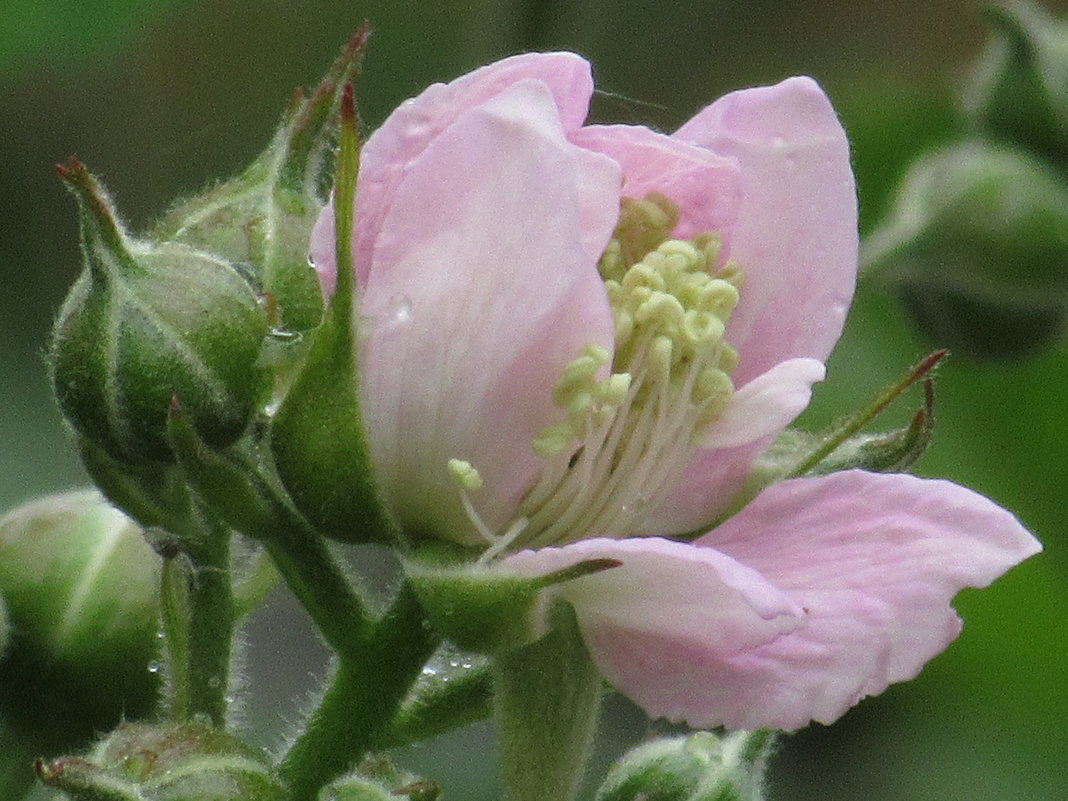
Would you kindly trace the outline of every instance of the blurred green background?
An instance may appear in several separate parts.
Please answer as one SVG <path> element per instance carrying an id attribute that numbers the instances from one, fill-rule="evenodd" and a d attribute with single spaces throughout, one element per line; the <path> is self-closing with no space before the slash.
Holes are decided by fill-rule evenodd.
<path id="1" fill-rule="evenodd" d="M 75 207 L 53 174 L 52 165 L 74 152 L 107 183 L 132 229 L 142 228 L 178 197 L 238 170 L 263 146 L 295 85 L 313 84 L 360 21 L 368 17 L 376 28 L 359 92 L 362 117 L 372 128 L 403 98 L 496 57 L 527 49 L 570 48 L 592 59 L 602 93 L 595 106 L 599 118 L 647 123 L 670 130 L 723 91 L 805 72 L 818 78 L 836 103 L 853 143 L 865 228 L 877 217 L 904 165 L 924 147 L 951 136 L 957 83 L 981 48 L 984 28 L 973 4 L 943 0 L 901 0 L 896 3 L 794 0 L 601 0 L 542 2 L 383 0 L 4 0 L 0 5 L 0 387 L 0 510 L 34 495 L 84 484 L 83 474 L 48 394 L 42 356 L 53 315 L 79 268 Z M 772 771 L 771 799 L 970 800 L 1065 801 L 1068 783 L 1068 346 L 1009 361 L 980 362 L 958 354 L 938 370 L 936 439 L 916 470 L 966 483 L 1013 509 L 1046 544 L 1046 551 L 984 592 L 963 592 L 957 605 L 967 622 L 962 639 L 911 682 L 865 702 L 833 727 L 814 726 L 785 740 Z M 918 336 L 887 289 L 863 284 L 843 338 L 805 421 L 815 427 L 851 410 L 938 343 Z M 301 709 L 324 656 L 282 592 L 250 625 L 247 659 L 252 698 L 244 715 L 251 738 L 268 745 Z M 448 799 L 464 801 L 497 797 L 483 748 L 492 733 L 484 726 L 410 751 L 411 762 L 445 784 Z M 612 701 L 606 721 L 603 760 L 656 727 L 623 701 Z M 881 423 L 901 423 L 918 400 L 914 397 L 893 409 Z M 1046 5 L 1065 14 L 1068 3 Z"/>

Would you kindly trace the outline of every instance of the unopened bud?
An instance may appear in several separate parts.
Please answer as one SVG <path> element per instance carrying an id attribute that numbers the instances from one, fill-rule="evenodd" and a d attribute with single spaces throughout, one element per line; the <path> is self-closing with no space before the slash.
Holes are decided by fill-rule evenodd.
<path id="1" fill-rule="evenodd" d="M 761 785 L 770 734 L 766 732 L 735 732 L 721 737 L 709 732 L 697 732 L 686 736 L 661 739 L 641 745 L 629 752 L 611 768 L 605 781 L 595 797 L 597 801 L 732 801 L 760 801 L 764 798 Z"/>
<path id="2" fill-rule="evenodd" d="M 1061 334 L 1068 303 L 1068 189 L 1054 170 L 1025 152 L 978 142 L 970 142 L 931 153 L 912 166 L 899 190 L 895 207 L 883 225 L 867 239 L 861 256 L 866 268 L 897 289 L 913 317 L 935 345 L 981 357 L 1009 357 L 1037 349 Z"/>
<path id="3" fill-rule="evenodd" d="M 100 184 L 74 159 L 58 170 L 80 203 L 85 271 L 71 291 L 57 320 L 51 354 L 52 379 L 59 405 L 74 429 L 118 460 L 131 463 L 171 460 L 166 438 L 166 421 L 172 398 L 178 397 L 203 439 L 214 447 L 225 447 L 241 435 L 266 392 L 269 375 L 258 359 L 269 327 L 252 288 L 230 265 L 216 257 L 173 242 L 159 245 L 131 240 L 123 231 Z"/>
<path id="4" fill-rule="evenodd" d="M 369 32 L 366 25 L 351 38 L 319 85 L 307 96 L 298 91 L 269 147 L 238 176 L 178 205 L 155 226 L 152 234 L 161 240 L 185 243 L 247 268 L 260 290 L 272 299 L 276 318 L 270 322 L 280 330 L 302 332 L 318 326 L 323 312 L 322 292 L 315 268 L 309 263 L 308 243 L 313 226 L 327 198 L 342 87 L 358 73 Z"/>
<path id="5" fill-rule="evenodd" d="M 380 758 L 365 759 L 356 771 L 337 780 L 323 789 L 319 796 L 319 801 L 438 801 L 442 793 L 441 788 L 434 783 L 421 779 L 407 771 L 401 770 L 388 760 Z"/>
<path id="6" fill-rule="evenodd" d="M 11 626 L 9 648 L 0 666 L 0 712 L 31 727 L 46 720 L 53 727 L 84 735 L 114 724 L 121 714 L 141 715 L 154 705 L 158 688 L 158 676 L 149 670 L 157 651 L 159 558 L 143 540 L 140 527 L 103 501 L 95 490 L 46 497 L 18 508 L 0 520 L 0 593 L 5 599 Z"/>
<path id="7" fill-rule="evenodd" d="M 977 128 L 986 134 L 1008 141 L 1063 164 L 1068 162 L 1068 22 L 1053 19 L 1038 5 L 1022 2 L 989 7 L 985 13 L 992 30 L 992 36 L 974 72 L 970 87 L 964 97 L 965 110 Z"/>
<path id="8" fill-rule="evenodd" d="M 131 724 L 124 724 L 102 741 L 87 759 L 68 757 L 37 764 L 38 776 L 44 783 L 65 791 L 78 801 L 219 801 L 282 801 L 284 793 L 263 755 L 226 732 L 199 724 Z"/>

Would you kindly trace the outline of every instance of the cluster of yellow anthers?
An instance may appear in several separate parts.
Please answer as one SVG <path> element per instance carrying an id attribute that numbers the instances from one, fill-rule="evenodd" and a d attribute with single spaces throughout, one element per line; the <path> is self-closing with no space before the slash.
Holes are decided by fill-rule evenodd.
<path id="1" fill-rule="evenodd" d="M 503 535 L 493 536 L 489 555 L 520 547 L 538 547 L 565 542 L 576 537 L 626 536 L 635 532 L 649 499 L 677 480 L 700 440 L 703 429 L 721 413 L 734 392 L 729 374 L 737 361 L 736 353 L 723 339 L 726 323 L 738 299 L 741 272 L 733 262 L 717 267 L 721 239 L 715 233 L 702 233 L 686 241 L 668 238 L 678 219 L 677 209 L 666 197 L 653 195 L 640 200 L 624 200 L 619 223 L 599 265 L 615 321 L 615 357 L 599 346 L 588 345 L 567 365 L 553 390 L 554 403 L 568 413 L 565 420 L 542 431 L 532 446 L 546 460 L 542 477 L 521 502 L 518 517 Z M 475 468 L 456 460 L 449 466 L 463 488 L 474 491 L 482 483 Z"/>

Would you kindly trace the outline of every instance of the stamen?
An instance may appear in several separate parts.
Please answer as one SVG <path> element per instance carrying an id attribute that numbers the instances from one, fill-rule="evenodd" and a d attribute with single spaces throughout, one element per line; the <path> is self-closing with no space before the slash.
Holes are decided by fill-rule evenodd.
<path id="1" fill-rule="evenodd" d="M 502 535 L 495 535 L 477 515 L 468 493 L 481 487 L 481 478 L 469 463 L 452 460 L 449 466 L 461 487 L 466 512 L 490 546 L 481 559 L 490 560 L 508 548 L 535 547 L 595 536 L 627 537 L 638 531 L 644 516 L 682 474 L 698 446 L 703 430 L 722 413 L 735 389 L 729 375 L 737 361 L 737 353 L 722 339 L 737 300 L 742 270 L 731 260 L 718 267 L 721 240 L 711 231 L 683 241 L 669 238 L 679 218 L 677 207 L 663 196 L 651 195 L 641 200 L 624 199 L 617 229 L 599 264 L 615 322 L 615 350 L 612 356 L 602 347 L 587 345 L 564 370 L 553 391 L 553 401 L 565 414 L 565 420 L 542 431 L 531 444 L 544 461 L 542 475 L 520 504 L 517 518 Z"/>
<path id="2" fill-rule="evenodd" d="M 511 545 L 527 525 L 528 521 L 522 516 L 511 523 L 507 531 L 501 535 L 495 534 L 484 522 L 471 501 L 470 493 L 482 489 L 483 481 L 478 471 L 468 461 L 457 459 L 450 459 L 447 468 L 459 487 L 461 500 L 466 514 L 478 533 L 489 545 L 478 560 L 479 565 L 490 561 Z"/>

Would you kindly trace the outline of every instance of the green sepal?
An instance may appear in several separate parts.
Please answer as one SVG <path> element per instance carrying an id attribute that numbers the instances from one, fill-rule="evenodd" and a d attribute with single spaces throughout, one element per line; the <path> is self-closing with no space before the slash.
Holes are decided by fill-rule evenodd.
<path id="1" fill-rule="evenodd" d="M 1040 5 L 1020 1 L 990 6 L 983 10 L 992 33 L 963 97 L 965 111 L 977 129 L 987 135 L 1010 142 L 1063 165 L 1068 165 L 1068 22 L 1052 18 Z"/>
<path id="2" fill-rule="evenodd" d="M 383 739 L 383 747 L 392 748 L 432 737 L 489 717 L 492 713 L 492 681 L 490 663 L 484 656 L 460 651 L 450 643 L 445 643 L 425 665 L 416 681 L 402 702 Z"/>
<path id="3" fill-rule="evenodd" d="M 36 774 L 40 781 L 47 786 L 61 790 L 76 801 L 148 801 L 133 783 L 111 775 L 92 763 L 78 757 L 66 757 L 47 762 L 39 759 L 35 765 Z"/>
<path id="4" fill-rule="evenodd" d="M 457 566 L 443 565 L 414 557 L 404 560 L 404 569 L 414 591 L 431 622 L 444 637 L 461 649 L 480 654 L 497 654 L 525 646 L 545 636 L 549 630 L 553 593 L 546 590 L 556 584 L 619 566 L 620 562 L 610 559 L 587 560 L 556 572 L 536 577 L 518 576 L 494 565 L 469 564 Z"/>
<path id="5" fill-rule="evenodd" d="M 549 634 L 522 648 L 503 653 L 494 658 L 494 696 L 501 747 L 501 768 L 508 801 L 571 801 L 578 790 L 587 762 L 603 694 L 603 682 L 592 662 L 581 637 L 574 611 L 568 603 L 556 603 L 551 610 Z"/>
<path id="6" fill-rule="evenodd" d="M 272 421 L 270 440 L 278 475 L 298 510 L 325 536 L 346 543 L 397 542 L 400 534 L 384 507 L 375 481 L 360 407 L 354 312 L 353 273 L 349 243 L 359 150 L 352 90 L 348 85 L 342 107 L 342 127 L 335 192 L 338 282 L 322 324 L 317 330 L 307 358 Z"/>
<path id="7" fill-rule="evenodd" d="M 762 730 L 751 732 L 740 731 L 720 736 L 709 732 L 697 732 L 684 736 L 654 740 L 634 748 L 613 765 L 595 797 L 595 801 L 729 801 L 760 801 L 764 798 L 762 787 L 767 758 L 774 739 L 772 732 Z"/>
<path id="8" fill-rule="evenodd" d="M 231 527 L 252 538 L 263 539 L 276 529 L 278 514 L 266 485 L 250 463 L 240 461 L 241 452 L 236 449 L 223 453 L 213 449 L 200 437 L 183 405 L 176 400 L 171 405 L 168 421 L 168 439 L 184 476 L 190 486 L 205 503 Z"/>
<path id="9" fill-rule="evenodd" d="M 861 260 L 867 272 L 898 292 L 915 322 L 934 344 L 976 357 L 1009 358 L 1032 352 L 1060 338 L 1068 311 L 1068 189 L 1060 172 L 1020 149 L 973 140 L 926 154 L 911 167 L 897 191 L 894 208 L 862 245 Z"/>
<path id="10" fill-rule="evenodd" d="M 58 317 L 49 359 L 54 390 L 62 412 L 75 430 L 118 460 L 133 463 L 170 460 L 164 430 L 171 397 L 180 396 L 204 438 L 219 448 L 239 438 L 267 393 L 269 376 L 258 360 L 268 328 L 266 317 L 249 285 L 223 260 L 184 245 L 137 242 L 126 236 L 101 185 L 77 160 L 72 159 L 58 171 L 79 202 L 85 270 L 72 289 Z"/>
<path id="11" fill-rule="evenodd" d="M 155 238 L 186 243 L 210 251 L 231 262 L 248 266 L 254 276 L 257 288 L 270 298 L 277 313 L 273 324 L 282 331 L 308 332 L 319 324 L 323 310 L 322 291 L 315 271 L 308 261 L 308 241 L 315 222 L 326 201 L 337 129 L 337 114 L 343 86 L 358 74 L 369 32 L 365 25 L 352 37 L 316 89 L 306 96 L 299 89 L 268 148 L 238 176 L 176 206 L 153 228 Z M 292 361 L 303 354 L 298 337 L 280 345 L 282 361 Z"/>

